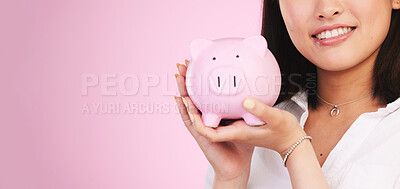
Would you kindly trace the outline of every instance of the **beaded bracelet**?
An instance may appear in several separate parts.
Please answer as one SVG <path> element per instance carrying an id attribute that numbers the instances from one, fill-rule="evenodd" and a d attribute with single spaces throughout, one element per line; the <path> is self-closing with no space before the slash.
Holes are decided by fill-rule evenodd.
<path id="1" fill-rule="evenodd" d="M 288 158 L 288 157 L 291 153 L 296 147 L 297 145 L 301 143 L 304 139 L 309 139 L 311 143 L 312 141 L 312 137 L 308 136 L 304 136 L 298 140 L 290 149 L 286 154 L 283 161 L 284 166 L 286 167 L 286 162 Z"/>

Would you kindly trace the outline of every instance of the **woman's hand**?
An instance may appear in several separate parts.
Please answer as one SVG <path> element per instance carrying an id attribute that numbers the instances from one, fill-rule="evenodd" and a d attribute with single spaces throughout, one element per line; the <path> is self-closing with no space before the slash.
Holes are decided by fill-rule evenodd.
<path id="1" fill-rule="evenodd" d="M 256 116 L 265 122 L 266 124 L 259 126 L 251 126 L 246 124 L 243 120 L 235 122 L 235 124 L 224 127 L 211 128 L 204 125 L 200 116 L 194 111 L 190 111 L 193 120 L 193 124 L 196 132 L 214 142 L 220 142 L 231 141 L 256 146 L 267 148 L 278 152 L 281 156 L 283 158 L 291 146 L 295 143 L 302 137 L 306 135 L 295 116 L 289 112 L 277 108 L 271 107 L 254 98 L 246 98 L 242 105 L 246 110 L 246 111 Z M 191 110 L 195 105 L 190 102 L 189 107 Z"/>
<path id="2" fill-rule="evenodd" d="M 205 126 L 197 109 L 187 95 L 185 84 L 186 66 L 182 65 L 178 65 L 179 74 L 177 78 L 178 87 L 181 95 L 188 99 L 187 102 L 189 110 L 189 116 L 184 111 L 182 115 L 183 120 L 188 120 L 191 116 L 190 129 L 198 136 L 205 137 L 209 141 L 216 143 L 221 142 L 235 142 L 235 144 L 246 144 L 250 146 L 259 146 L 277 151 L 283 157 L 292 145 L 303 136 L 307 135 L 306 134 L 300 125 L 296 117 L 292 114 L 286 111 L 271 107 L 254 98 L 248 98 L 243 102 L 243 106 L 247 111 L 263 120 L 267 124 L 260 126 L 252 126 L 248 125 L 242 120 L 234 122 L 232 125 L 222 127 L 212 128 Z"/>
<path id="3" fill-rule="evenodd" d="M 214 187 L 221 186 L 230 187 L 229 184 L 242 188 L 246 187 L 250 171 L 251 159 L 254 148 L 254 146 L 249 144 L 243 144 L 231 141 L 217 141 L 204 134 L 203 130 L 199 129 L 201 127 L 205 127 L 199 119 L 201 120 L 199 111 L 197 109 L 193 104 L 191 100 L 188 96 L 185 83 L 185 79 L 187 67 L 181 64 L 177 64 L 180 75 L 176 74 L 176 79 L 181 97 L 175 97 L 182 119 L 185 125 L 198 144 L 213 168 L 215 173 L 214 183 Z M 243 127 L 246 125 L 234 123 L 232 125 L 239 127 Z M 188 111 L 195 119 L 195 125 L 191 120 Z M 187 60 L 186 65 L 189 63 Z M 197 131 L 203 132 L 202 134 Z"/>

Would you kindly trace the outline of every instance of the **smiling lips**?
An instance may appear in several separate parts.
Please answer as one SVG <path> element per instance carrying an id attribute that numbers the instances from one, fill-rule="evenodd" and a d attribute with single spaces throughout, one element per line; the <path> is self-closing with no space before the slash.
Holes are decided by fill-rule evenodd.
<path id="1" fill-rule="evenodd" d="M 341 28 L 330 30 L 324 31 L 316 35 L 313 35 L 313 37 L 314 37 L 321 40 L 325 39 L 329 39 L 329 38 L 338 36 L 343 35 L 347 33 L 348 33 L 354 29 L 356 28 L 354 27 L 339 27 Z"/>
<path id="2" fill-rule="evenodd" d="M 353 32 L 356 28 L 357 27 L 353 27 L 342 25 L 334 25 L 330 26 L 324 26 L 316 30 L 312 36 L 311 36 L 314 40 L 316 42 L 321 45 L 328 46 L 338 44 L 346 40 Z"/>

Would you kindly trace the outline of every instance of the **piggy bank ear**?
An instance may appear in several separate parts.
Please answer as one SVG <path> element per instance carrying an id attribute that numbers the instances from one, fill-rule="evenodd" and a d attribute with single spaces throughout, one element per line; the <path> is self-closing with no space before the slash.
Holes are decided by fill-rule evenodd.
<path id="1" fill-rule="evenodd" d="M 192 58 L 197 58 L 197 57 L 200 53 L 202 51 L 214 42 L 204 39 L 195 39 L 197 40 L 192 41 L 190 45 L 190 51 Z"/>
<path id="2" fill-rule="evenodd" d="M 267 43 L 266 39 L 263 36 L 259 35 L 254 35 L 256 36 L 251 36 L 243 40 L 243 42 L 253 47 L 261 57 L 264 57 L 268 46 Z"/>

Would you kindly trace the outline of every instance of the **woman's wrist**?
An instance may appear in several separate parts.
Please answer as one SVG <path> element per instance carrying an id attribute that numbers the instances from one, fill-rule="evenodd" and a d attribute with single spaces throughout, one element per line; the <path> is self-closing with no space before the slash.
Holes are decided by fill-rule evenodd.
<path id="1" fill-rule="evenodd" d="M 306 188 L 310 188 L 329 189 L 329 186 L 325 178 L 316 156 L 312 145 L 309 140 L 305 140 L 299 144 L 293 151 L 289 157 L 286 164 L 288 169 L 291 180 L 292 186 L 294 188 L 303 188 L 307 186 Z"/>
<path id="2" fill-rule="evenodd" d="M 297 145 L 297 146 L 287 158 L 287 163 L 285 164 L 288 164 L 289 160 L 292 161 L 294 160 L 292 159 L 298 158 L 295 156 L 303 156 L 304 153 L 309 154 L 311 149 L 312 151 L 313 149 L 311 142 L 312 141 L 306 140 L 303 141 Z M 315 153 L 310 153 L 314 156 L 315 156 Z M 286 155 L 283 155 L 283 159 L 285 156 Z M 300 154 L 302 155 L 299 155 Z"/>
<path id="3" fill-rule="evenodd" d="M 249 176 L 250 175 L 245 175 L 232 179 L 224 179 L 216 175 L 214 178 L 213 187 L 213 189 L 218 189 L 222 188 L 222 189 L 226 188 L 239 189 L 244 189 L 246 188 Z"/>
<path id="4" fill-rule="evenodd" d="M 286 167 L 286 162 L 287 160 L 290 155 L 298 145 L 302 142 L 307 139 L 311 141 L 312 140 L 311 136 L 304 136 L 302 137 L 293 145 L 292 146 L 287 153 L 286 153 L 284 158 L 283 161 L 284 166 Z"/>
<path id="5" fill-rule="evenodd" d="M 292 137 L 291 138 L 291 139 L 290 143 L 289 141 L 285 150 L 280 152 L 279 153 L 283 161 L 286 155 L 290 150 L 296 142 L 298 142 L 299 139 L 305 136 L 307 136 L 307 134 L 302 130 L 303 131 L 296 134 Z"/>

